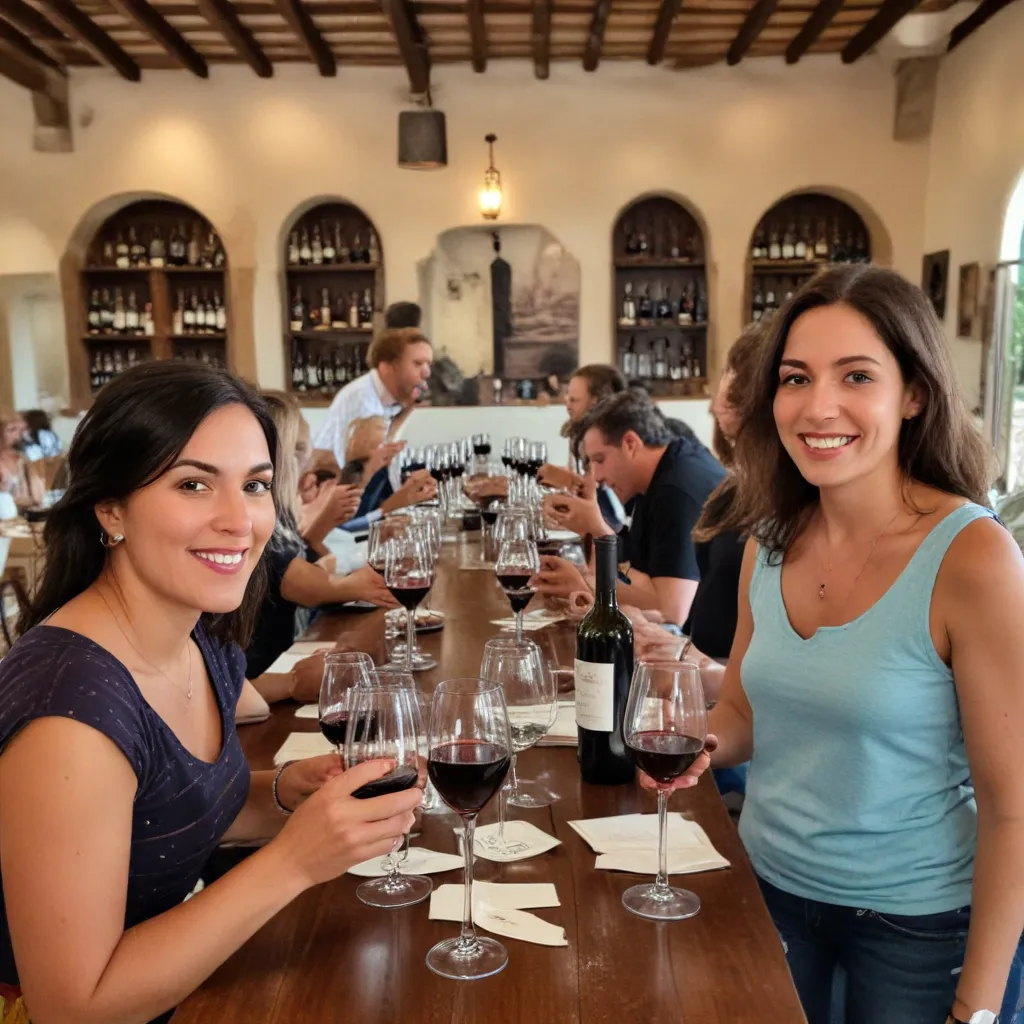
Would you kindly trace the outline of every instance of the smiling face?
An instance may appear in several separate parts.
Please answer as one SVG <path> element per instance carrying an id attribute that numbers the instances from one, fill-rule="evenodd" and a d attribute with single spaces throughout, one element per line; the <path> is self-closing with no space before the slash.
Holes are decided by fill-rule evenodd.
<path id="1" fill-rule="evenodd" d="M 830 488 L 865 480 L 876 473 L 898 471 L 898 443 L 902 422 L 920 413 L 921 401 L 904 380 L 897 361 L 867 319 L 843 304 L 814 308 L 798 317 L 789 331 L 779 369 L 779 384 L 774 400 L 774 416 L 780 440 L 804 478 L 815 487 Z"/>
<path id="2" fill-rule="evenodd" d="M 163 601 L 201 612 L 226 613 L 240 606 L 250 577 L 275 526 L 275 510 L 271 492 L 272 466 L 266 438 L 256 418 L 242 405 L 227 405 L 208 415 L 164 474 L 117 505 L 100 505 L 95 512 L 107 534 L 121 534 L 126 538 L 109 553 L 116 572 L 126 571 Z"/>

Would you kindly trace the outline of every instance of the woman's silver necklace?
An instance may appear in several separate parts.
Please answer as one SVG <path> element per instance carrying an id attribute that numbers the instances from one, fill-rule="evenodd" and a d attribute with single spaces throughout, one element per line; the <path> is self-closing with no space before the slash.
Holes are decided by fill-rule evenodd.
<path id="1" fill-rule="evenodd" d="M 97 591 L 125 639 L 138 656 L 154 671 L 161 675 L 171 684 L 174 689 L 178 690 L 179 688 L 173 679 L 151 662 L 139 649 L 133 642 L 120 622 L 118 617 L 100 588 Z M 186 698 L 190 701 L 193 695 L 193 669 L 191 649 L 191 644 L 186 641 L 186 646 L 188 658 L 188 677 Z"/>
<path id="2" fill-rule="evenodd" d="M 859 580 L 866 568 L 880 539 L 899 516 L 902 510 L 897 510 L 893 517 L 888 521 L 872 542 L 867 555 L 851 586 L 847 599 L 854 591 Z M 819 583 L 818 594 L 819 599 L 825 600 L 827 585 L 827 579 Z M 830 550 L 828 556 L 827 574 L 831 574 L 833 566 Z"/>

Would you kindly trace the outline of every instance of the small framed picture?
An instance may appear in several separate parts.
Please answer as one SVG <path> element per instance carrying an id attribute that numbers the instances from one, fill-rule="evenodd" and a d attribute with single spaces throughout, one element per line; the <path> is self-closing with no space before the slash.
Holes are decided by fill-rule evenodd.
<path id="1" fill-rule="evenodd" d="M 945 321 L 947 298 L 949 259 L 950 255 L 949 249 L 925 255 L 923 261 L 922 288 L 928 296 L 939 319 Z"/>
<path id="2" fill-rule="evenodd" d="M 957 333 L 958 337 L 976 340 L 980 338 L 981 329 L 980 288 L 980 269 L 977 262 L 960 265 L 957 316 Z"/>

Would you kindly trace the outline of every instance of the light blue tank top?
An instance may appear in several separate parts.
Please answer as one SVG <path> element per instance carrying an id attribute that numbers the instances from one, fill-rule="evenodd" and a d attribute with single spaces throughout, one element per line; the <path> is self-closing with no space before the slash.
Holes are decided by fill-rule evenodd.
<path id="1" fill-rule="evenodd" d="M 781 564 L 769 565 L 764 549 L 759 550 L 749 589 L 754 631 L 742 665 L 742 682 L 753 711 L 755 743 L 739 830 L 756 872 L 774 886 L 793 895 L 827 903 L 908 915 L 944 912 L 970 904 L 976 832 L 976 810 L 952 673 L 936 654 L 929 627 L 931 597 L 938 570 L 953 539 L 973 520 L 993 516 L 989 510 L 969 503 L 944 517 L 926 536 L 900 576 L 878 602 L 847 625 L 820 628 L 809 640 L 802 639 L 789 622 L 781 591 Z"/>

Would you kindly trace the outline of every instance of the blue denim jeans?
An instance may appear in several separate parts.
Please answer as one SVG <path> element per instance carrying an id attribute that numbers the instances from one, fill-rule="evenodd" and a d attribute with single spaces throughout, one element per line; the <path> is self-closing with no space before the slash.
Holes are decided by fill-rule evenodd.
<path id="1" fill-rule="evenodd" d="M 759 879 L 764 898 L 784 945 L 789 967 L 809 1024 L 942 1024 L 952 1005 L 964 956 L 970 916 L 970 907 L 933 915 L 903 916 L 826 904 L 790 895 Z M 1019 1024 L 1016 1004 L 1021 988 L 1021 957 L 1019 951 L 1008 984 L 999 1024 Z M 837 1000 L 836 979 L 841 969 L 845 993 Z"/>

